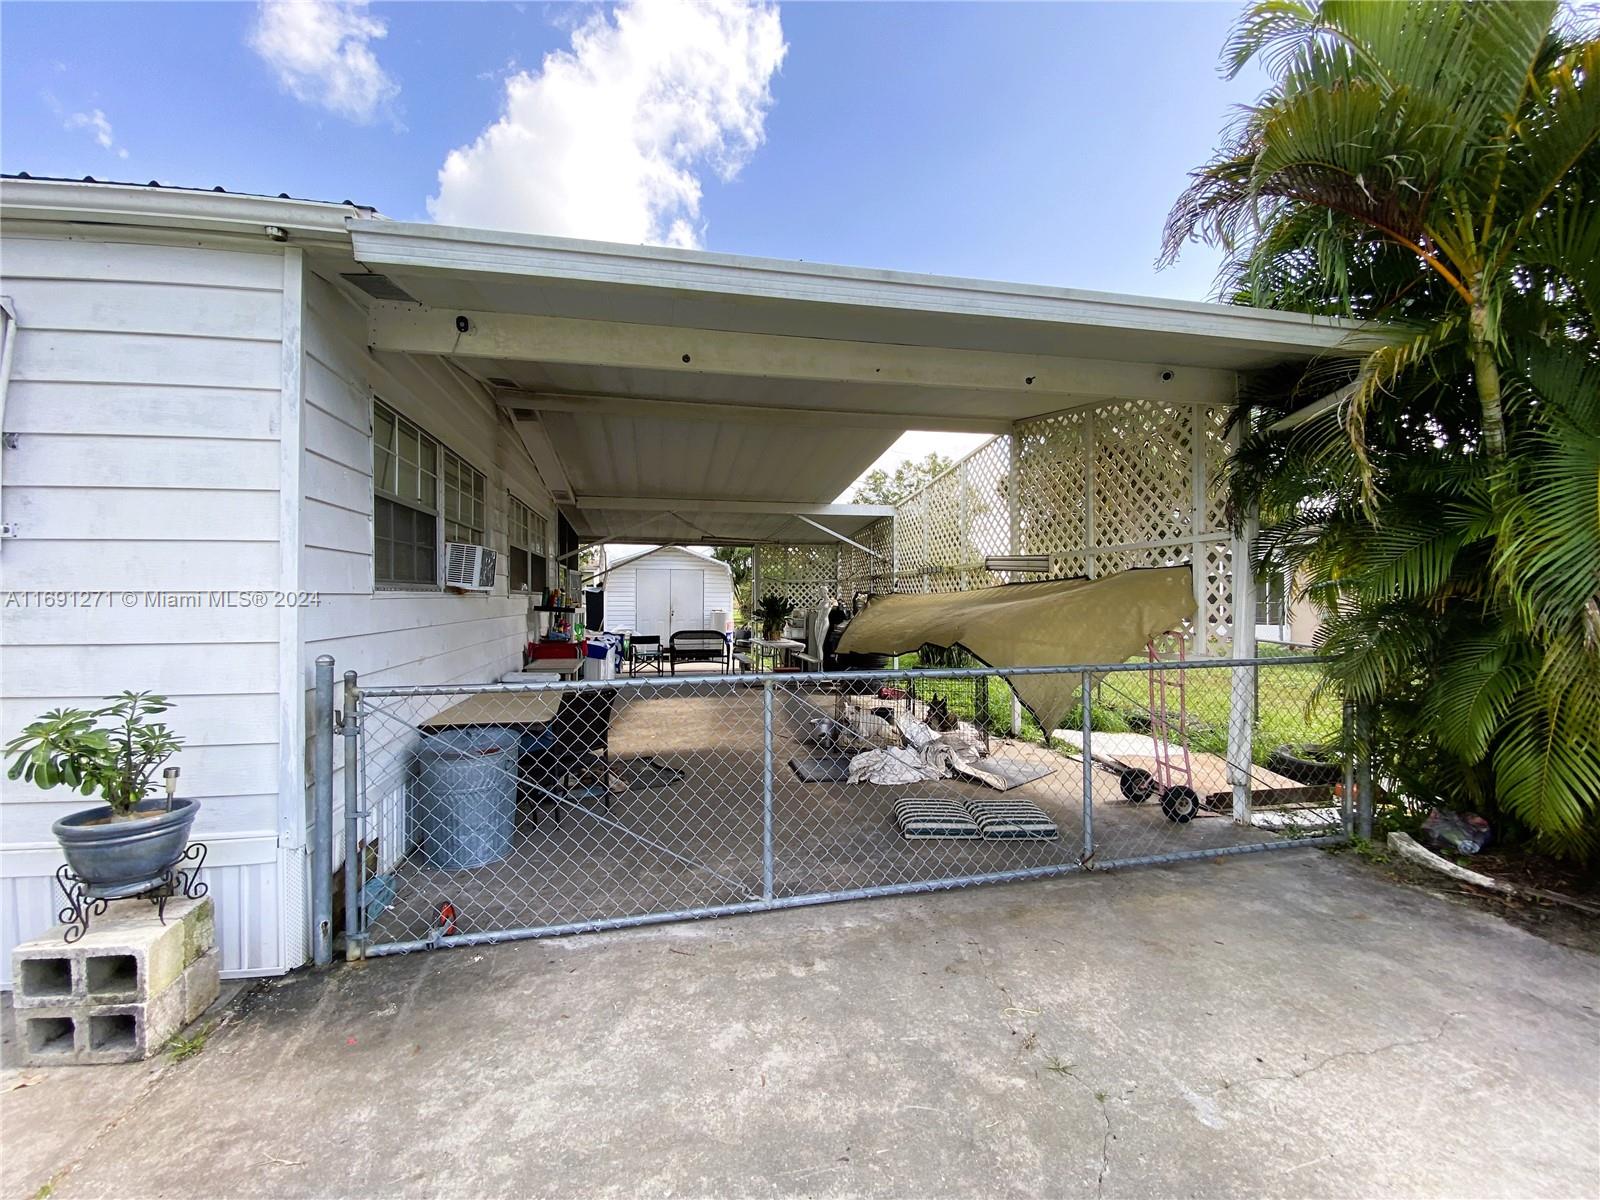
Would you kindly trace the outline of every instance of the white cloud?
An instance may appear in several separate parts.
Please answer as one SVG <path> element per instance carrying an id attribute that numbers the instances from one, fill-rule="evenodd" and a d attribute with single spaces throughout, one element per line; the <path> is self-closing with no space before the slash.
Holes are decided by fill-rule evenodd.
<path id="1" fill-rule="evenodd" d="M 128 157 L 127 149 L 116 144 L 113 127 L 101 109 L 95 109 L 89 112 L 77 112 L 70 115 L 65 122 L 65 127 L 70 130 L 84 129 L 89 131 L 97 143 L 103 148 L 124 159 Z"/>
<path id="2" fill-rule="evenodd" d="M 700 242 L 701 171 L 709 169 L 725 180 L 733 178 L 764 138 L 764 120 L 771 103 L 770 82 L 787 52 L 776 6 L 739 0 L 625 0 L 610 13 L 596 11 L 573 30 L 570 49 L 549 53 L 537 72 L 519 71 L 506 79 L 503 114 L 471 143 L 451 151 L 439 172 L 439 192 L 427 202 L 435 220 L 455 224 L 618 241 L 693 246 Z"/>
<path id="3" fill-rule="evenodd" d="M 378 61 L 370 43 L 387 35 L 386 23 L 368 14 L 366 0 L 263 0 L 248 43 L 276 73 L 281 85 L 296 98 L 357 122 L 368 122 L 389 108 L 401 89 Z"/>

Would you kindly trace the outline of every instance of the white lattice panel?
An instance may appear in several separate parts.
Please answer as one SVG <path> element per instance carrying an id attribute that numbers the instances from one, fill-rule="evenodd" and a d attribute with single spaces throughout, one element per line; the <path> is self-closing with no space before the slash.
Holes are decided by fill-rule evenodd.
<path id="1" fill-rule="evenodd" d="M 801 607 L 859 592 L 953 592 L 988 587 L 1005 580 L 982 567 L 986 557 L 1011 553 L 1049 554 L 1052 577 L 1097 577 L 1124 569 L 1197 563 L 1197 600 L 1205 630 L 1196 652 L 1215 651 L 1228 636 L 1231 609 L 1230 548 L 1223 491 L 1217 484 L 1227 452 L 1224 410 L 1194 405 L 1155 406 L 1131 401 L 1115 401 L 1018 424 L 1013 435 L 993 438 L 938 479 L 897 505 L 895 518 L 874 523 L 856 539 L 892 560 L 892 564 L 850 547 L 762 546 L 761 590 L 781 590 Z M 1017 478 L 1010 480 L 1014 438 Z"/>
<path id="2" fill-rule="evenodd" d="M 881 594 L 891 592 L 894 586 L 893 557 L 895 527 L 893 518 L 886 517 L 875 521 L 853 536 L 854 541 L 876 553 L 871 554 L 843 544 L 839 551 L 839 597 L 847 602 L 857 593 Z"/>
<path id="3" fill-rule="evenodd" d="M 1090 413 L 1094 447 L 1092 500 L 1096 544 L 1106 546 L 1170 541 L 1189 537 L 1194 527 L 1194 484 L 1191 428 L 1193 407 L 1155 408 L 1143 403 L 1124 402 L 1100 406 Z"/>
<path id="4" fill-rule="evenodd" d="M 757 546 L 759 590 L 753 601 L 758 604 L 762 595 L 773 593 L 782 594 L 791 600 L 797 609 L 813 608 L 838 594 L 840 557 L 835 546 L 762 544 Z"/>
<path id="5" fill-rule="evenodd" d="M 1054 575 L 1082 574 L 1081 553 L 1087 539 L 1084 441 L 1087 422 L 1084 412 L 1078 411 L 1018 424 L 1015 435 L 1018 440 L 1018 484 L 1017 488 L 1019 553 L 1065 555 L 1079 561 L 1079 570 L 1066 570 L 1053 561 Z"/>

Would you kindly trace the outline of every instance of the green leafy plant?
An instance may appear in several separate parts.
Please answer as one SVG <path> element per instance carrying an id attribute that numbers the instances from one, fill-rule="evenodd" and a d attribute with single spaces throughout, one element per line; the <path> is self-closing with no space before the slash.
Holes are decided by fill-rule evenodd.
<path id="1" fill-rule="evenodd" d="M 156 789 L 155 774 L 184 743 L 164 722 L 150 720 L 172 707 L 165 697 L 145 692 L 125 692 L 105 699 L 111 702 L 98 710 L 54 709 L 32 723 L 6 746 L 6 754 L 13 757 L 7 777 L 33 783 L 42 789 L 67 787 L 89 797 L 98 793 L 118 817 L 128 817 Z"/>
<path id="2" fill-rule="evenodd" d="M 765 636 L 772 638 L 781 632 L 785 623 L 795 610 L 795 606 L 792 600 L 780 594 L 768 592 L 762 596 L 757 608 Z"/>
<path id="3" fill-rule="evenodd" d="M 1256 375 L 1232 421 L 1244 433 L 1227 475 L 1235 524 L 1259 515 L 1258 566 L 1290 574 L 1324 616 L 1317 648 L 1334 656 L 1326 688 L 1363 706 L 1375 768 L 1395 804 L 1477 809 L 1496 819 L 1497 837 L 1525 837 L 1568 858 L 1600 856 L 1600 268 L 1600 45 L 1593 21 L 1555 3 L 1259 0 L 1246 10 L 1223 56 L 1228 73 L 1257 61 L 1273 78 L 1180 199 L 1167 222 L 1166 258 L 1194 238 L 1224 250 L 1220 293 L 1235 301 L 1379 323 L 1387 329 L 1369 356 Z"/>

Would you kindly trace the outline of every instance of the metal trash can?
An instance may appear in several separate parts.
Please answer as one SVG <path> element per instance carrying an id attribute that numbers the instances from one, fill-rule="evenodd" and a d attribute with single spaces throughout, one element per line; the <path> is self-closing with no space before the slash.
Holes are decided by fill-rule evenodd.
<path id="1" fill-rule="evenodd" d="M 462 870 L 482 867 L 506 858 L 511 852 L 515 820 L 517 763 L 520 731 L 500 726 L 473 726 L 422 734 L 409 768 L 409 818 L 421 858 L 430 867 L 446 870 Z"/>

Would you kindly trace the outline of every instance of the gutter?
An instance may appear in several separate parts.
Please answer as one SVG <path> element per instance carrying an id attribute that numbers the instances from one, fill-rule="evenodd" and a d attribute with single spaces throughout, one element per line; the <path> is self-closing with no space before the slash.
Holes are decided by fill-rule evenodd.
<path id="1" fill-rule="evenodd" d="M 279 237 L 268 231 L 277 229 L 302 241 L 329 242 L 348 249 L 350 236 L 347 221 L 353 218 L 379 219 L 374 209 L 360 206 L 173 188 L 7 178 L 0 180 L 0 207 L 7 221 L 26 219 L 78 223 L 140 226 L 177 230 Z"/>

